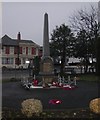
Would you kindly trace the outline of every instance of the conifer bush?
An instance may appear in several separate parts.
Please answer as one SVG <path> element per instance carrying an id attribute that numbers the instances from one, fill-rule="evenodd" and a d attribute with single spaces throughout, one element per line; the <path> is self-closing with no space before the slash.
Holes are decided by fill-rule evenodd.
<path id="1" fill-rule="evenodd" d="M 100 114 L 100 98 L 96 98 L 96 99 L 91 100 L 89 106 L 91 111 L 97 114 Z"/>
<path id="2" fill-rule="evenodd" d="M 22 105 L 22 109 L 21 110 L 24 115 L 28 117 L 37 116 L 41 115 L 39 114 L 42 113 L 43 109 L 43 107 L 41 101 L 37 99 L 26 99 L 28 100 L 24 100 L 21 105 Z"/>

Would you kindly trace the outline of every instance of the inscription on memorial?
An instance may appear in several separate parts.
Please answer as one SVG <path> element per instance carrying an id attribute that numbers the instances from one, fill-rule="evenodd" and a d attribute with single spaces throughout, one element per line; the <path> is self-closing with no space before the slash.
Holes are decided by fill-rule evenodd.
<path id="1" fill-rule="evenodd" d="M 52 71 L 52 67 L 50 63 L 44 63 L 43 66 L 43 72 L 48 72 Z"/>

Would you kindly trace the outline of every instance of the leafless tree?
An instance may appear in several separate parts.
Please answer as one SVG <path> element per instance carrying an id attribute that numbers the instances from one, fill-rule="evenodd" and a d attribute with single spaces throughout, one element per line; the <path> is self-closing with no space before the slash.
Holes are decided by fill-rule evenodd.
<path id="1" fill-rule="evenodd" d="M 95 50 L 96 46 L 96 41 L 98 37 L 98 32 L 99 28 L 98 21 L 98 13 L 97 11 L 98 9 L 91 5 L 90 8 L 90 10 L 86 10 L 85 8 L 80 10 L 76 12 L 74 12 L 74 13 L 70 18 L 71 27 L 73 31 L 74 31 L 76 36 L 77 36 L 77 32 L 78 33 L 81 31 L 85 31 L 86 35 L 86 44 L 89 44 L 85 46 L 89 47 L 86 49 L 88 50 L 86 56 L 87 56 L 86 59 L 89 59 L 91 57 L 93 63 L 93 57 L 96 57 L 96 48 Z"/>
<path id="2" fill-rule="evenodd" d="M 80 10 L 76 12 L 74 12 L 74 13 L 70 18 L 71 28 L 75 31 L 77 32 L 78 31 L 86 30 L 88 34 L 91 32 L 95 34 L 96 34 L 96 31 L 98 31 L 98 18 L 97 13 L 98 13 L 96 8 L 95 7 L 91 5 L 90 10 L 87 11 L 85 8 Z"/>

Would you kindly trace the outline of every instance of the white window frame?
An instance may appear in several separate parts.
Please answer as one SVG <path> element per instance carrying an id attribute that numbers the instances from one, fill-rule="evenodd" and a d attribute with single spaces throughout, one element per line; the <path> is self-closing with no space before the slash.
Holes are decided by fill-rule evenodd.
<path id="1" fill-rule="evenodd" d="M 26 54 L 26 48 L 24 47 L 22 47 L 22 54 Z"/>
<path id="2" fill-rule="evenodd" d="M 10 54 L 14 54 L 14 47 L 10 47 Z"/>
<path id="3" fill-rule="evenodd" d="M 31 48 L 29 46 L 28 51 L 28 55 L 31 55 Z"/>

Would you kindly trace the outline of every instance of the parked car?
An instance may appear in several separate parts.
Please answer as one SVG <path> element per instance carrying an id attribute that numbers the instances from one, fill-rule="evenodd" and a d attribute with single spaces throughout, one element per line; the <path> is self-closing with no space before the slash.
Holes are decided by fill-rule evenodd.
<path id="1" fill-rule="evenodd" d="M 76 75 L 76 70 L 78 69 L 77 66 L 65 66 L 65 70 L 64 68 L 65 72 L 65 73 L 74 75 L 75 73 Z"/>

